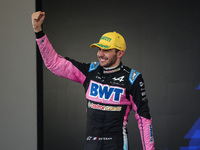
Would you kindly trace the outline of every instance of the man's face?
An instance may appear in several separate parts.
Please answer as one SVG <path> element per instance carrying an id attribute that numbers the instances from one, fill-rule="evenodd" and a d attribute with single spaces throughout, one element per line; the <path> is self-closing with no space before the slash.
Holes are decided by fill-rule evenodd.
<path id="1" fill-rule="evenodd" d="M 114 67 L 119 65 L 120 61 L 120 60 L 117 59 L 117 53 L 115 49 L 104 50 L 100 48 L 98 48 L 97 56 L 99 60 L 100 64 L 100 66 L 105 67 Z"/>

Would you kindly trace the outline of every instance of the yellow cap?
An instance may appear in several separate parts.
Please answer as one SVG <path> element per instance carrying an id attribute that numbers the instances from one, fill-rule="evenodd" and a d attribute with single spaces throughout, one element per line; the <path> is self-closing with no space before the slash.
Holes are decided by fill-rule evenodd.
<path id="1" fill-rule="evenodd" d="M 126 49 L 126 44 L 124 38 L 118 33 L 114 31 L 115 32 L 110 32 L 106 33 L 100 38 L 99 43 L 95 43 L 90 45 L 91 48 L 98 47 L 102 49 L 116 49 L 125 51 Z"/>

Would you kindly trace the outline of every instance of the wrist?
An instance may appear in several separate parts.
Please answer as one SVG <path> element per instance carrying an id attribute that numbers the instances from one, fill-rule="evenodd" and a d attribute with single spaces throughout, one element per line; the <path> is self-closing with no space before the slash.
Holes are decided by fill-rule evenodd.
<path id="1" fill-rule="evenodd" d="M 42 27 L 37 27 L 39 28 L 35 28 L 33 29 L 35 33 L 41 32 L 42 31 Z"/>
<path id="2" fill-rule="evenodd" d="M 44 36 L 46 34 L 42 31 L 38 32 L 35 32 L 36 38 L 37 39 L 38 39 Z"/>

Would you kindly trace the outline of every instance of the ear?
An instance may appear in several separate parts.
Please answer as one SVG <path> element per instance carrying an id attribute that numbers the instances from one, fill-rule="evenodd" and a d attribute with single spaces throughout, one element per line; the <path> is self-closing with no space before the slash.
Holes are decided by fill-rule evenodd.
<path id="1" fill-rule="evenodd" d="M 120 50 L 119 52 L 118 50 L 117 56 L 120 60 L 123 56 L 125 52 L 125 51 Z"/>

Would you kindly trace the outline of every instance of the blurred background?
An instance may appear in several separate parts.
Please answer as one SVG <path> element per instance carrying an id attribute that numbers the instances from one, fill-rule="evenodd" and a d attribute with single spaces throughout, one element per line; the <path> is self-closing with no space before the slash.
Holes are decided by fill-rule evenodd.
<path id="1" fill-rule="evenodd" d="M 112 31 L 117 31 L 125 38 L 127 45 L 127 49 L 122 60 L 124 64 L 142 73 L 145 81 L 150 110 L 153 120 L 153 126 L 155 142 L 155 146 L 157 150 L 181 150 L 200 149 L 200 113 L 199 109 L 200 103 L 200 46 L 199 42 L 200 38 L 200 1 L 196 0 L 179 0 L 175 1 L 169 0 L 157 0 L 149 1 L 145 0 L 135 1 L 117 1 L 119 0 L 101 1 L 63 1 L 41 0 L 42 6 L 36 10 L 42 10 L 46 12 L 46 18 L 44 24 L 44 30 L 56 51 L 63 56 L 67 56 L 78 61 L 88 63 L 92 61 L 97 61 L 96 54 L 98 50 L 89 48 L 92 43 L 97 42 L 104 33 Z M 45 67 L 37 56 L 36 47 L 31 22 L 31 15 L 36 8 L 35 1 L 27 0 L 20 0 L 16 2 L 9 0 L 4 0 L 0 1 L 1 35 L 0 67 L 1 69 L 0 80 L 1 85 L 0 96 L 0 138 L 1 140 L 0 149 L 5 150 L 37 150 L 53 150 L 57 149 L 62 150 L 70 149 L 81 150 L 84 146 L 86 122 L 86 101 L 82 85 L 54 75 Z M 129 116 L 128 130 L 130 150 L 141 150 L 142 146 L 136 120 L 135 120 L 133 110 Z M 37 148 L 38 143 L 41 145 Z"/>
<path id="2" fill-rule="evenodd" d="M 137 1 L 118 1 L 114 0 L 104 1 L 61 1 L 43 0 L 43 9 L 46 13 L 46 19 L 44 25 L 44 31 L 47 35 L 55 49 L 60 55 L 69 57 L 79 61 L 88 63 L 92 61 L 97 61 L 96 54 L 98 49 L 90 49 L 90 44 L 97 42 L 104 33 L 112 31 L 116 31 L 123 35 L 127 44 L 127 49 L 122 60 L 124 64 L 141 72 L 145 80 L 150 109 L 153 120 L 153 125 L 156 149 L 171 150 L 176 150 L 182 147 L 190 147 L 190 139 L 185 137 L 200 116 L 199 105 L 200 107 L 200 92 L 197 88 L 200 83 L 200 27 L 200 1 L 179 0 L 179 1 L 160 0 L 148 1 L 143 0 Z M 85 97 L 83 87 L 77 83 L 56 76 L 49 71 L 44 66 L 44 146 L 46 150 L 61 149 L 67 149 L 69 146 L 75 149 L 83 149 L 85 136 L 85 122 L 86 118 L 85 113 Z M 128 129 L 130 149 L 141 150 L 142 148 L 139 132 L 137 127 L 137 123 L 134 118 L 134 111 L 129 117 Z"/>
<path id="3" fill-rule="evenodd" d="M 37 98 L 36 57 L 36 48 L 35 39 L 32 27 L 31 19 L 31 15 L 35 10 L 35 0 L 19 0 L 15 1 L 11 0 L 0 0 L 0 34 L 1 32 L 0 41 L 0 150 L 37 150 Z"/>

